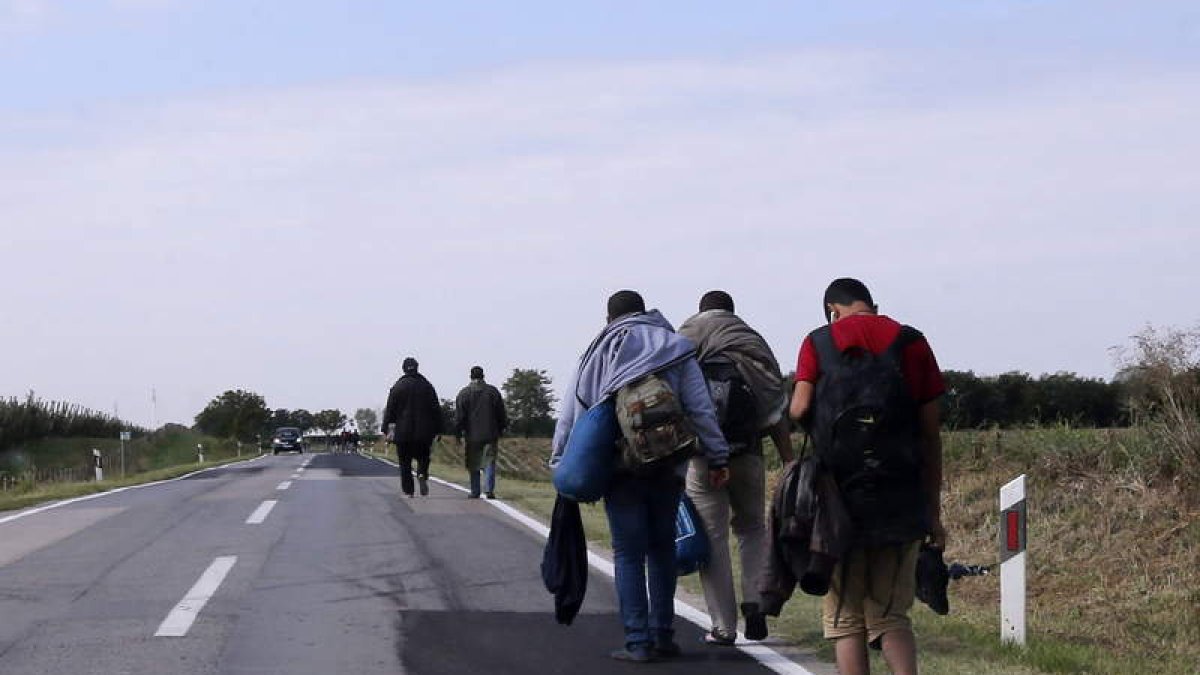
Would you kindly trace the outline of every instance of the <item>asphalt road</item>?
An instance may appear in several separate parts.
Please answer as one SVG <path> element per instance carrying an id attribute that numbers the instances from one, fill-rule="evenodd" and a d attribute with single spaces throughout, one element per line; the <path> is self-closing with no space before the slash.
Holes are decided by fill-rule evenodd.
<path id="1" fill-rule="evenodd" d="M 12 519 L 0 513 L 0 674 L 15 675 L 158 673 L 185 675 L 440 673 L 608 673 L 643 668 L 665 673 L 767 673 L 764 667 L 738 650 L 702 646 L 700 629 L 680 619 L 677 626 L 685 654 L 677 660 L 645 666 L 614 662 L 606 655 L 623 641 L 610 578 L 593 573 L 583 613 L 570 628 L 557 625 L 538 570 L 544 540 L 486 502 L 434 483 L 428 498 L 402 498 L 395 468 L 354 454 L 268 457 L 174 481 L 86 500 Z"/>

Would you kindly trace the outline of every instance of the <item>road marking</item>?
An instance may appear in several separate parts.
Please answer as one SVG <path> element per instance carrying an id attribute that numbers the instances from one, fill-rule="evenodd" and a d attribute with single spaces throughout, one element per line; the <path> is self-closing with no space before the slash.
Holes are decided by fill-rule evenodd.
<path id="1" fill-rule="evenodd" d="M 88 501 L 113 495 L 128 491 L 135 490 L 181 481 L 200 474 L 221 470 L 238 465 L 258 461 L 265 456 L 260 456 L 251 459 L 203 469 L 182 475 L 174 478 L 123 487 L 55 502 L 27 509 L 8 516 L 0 517 L 0 525 L 40 513 L 77 503 Z"/>
<path id="2" fill-rule="evenodd" d="M 277 500 L 266 500 L 249 516 L 245 523 L 253 525 L 262 524 L 272 510 L 277 505 Z"/>
<path id="3" fill-rule="evenodd" d="M 185 637 L 201 611 L 216 591 L 237 561 L 237 556 L 221 556 L 214 560 L 184 597 L 171 611 L 160 625 L 154 637 Z"/>
<path id="4" fill-rule="evenodd" d="M 292 486 L 292 481 L 283 481 L 277 486 L 277 490 L 283 491 L 288 489 Z"/>
<path id="5" fill-rule="evenodd" d="M 765 645 L 747 642 L 739 639 L 735 647 L 768 669 L 783 675 L 814 675 L 814 673 L 785 655 Z M 550 530 L 547 526 L 503 502 L 498 500 L 485 500 L 486 502 L 544 538 L 548 538 Z M 689 621 L 706 631 L 712 630 L 711 618 L 704 612 L 676 598 L 674 602 L 676 615 Z M 612 562 L 596 554 L 589 548 L 587 554 L 589 565 L 610 578 L 615 578 L 615 570 Z M 467 493 L 469 489 L 454 483 L 430 476 L 429 480 L 443 486 L 462 492 Z M 372 455 L 372 459 L 397 467 L 397 463 Z"/>

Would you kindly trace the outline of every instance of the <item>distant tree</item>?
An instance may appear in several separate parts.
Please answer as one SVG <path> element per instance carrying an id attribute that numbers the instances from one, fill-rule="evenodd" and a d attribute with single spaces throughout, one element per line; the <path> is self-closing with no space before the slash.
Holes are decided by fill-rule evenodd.
<path id="1" fill-rule="evenodd" d="M 290 426 L 294 426 L 299 428 L 303 432 L 307 431 L 315 426 L 314 419 L 314 415 L 306 409 L 297 409 L 290 412 Z"/>
<path id="2" fill-rule="evenodd" d="M 552 434 L 554 429 L 553 408 L 556 399 L 551 388 L 552 380 L 545 370 L 529 369 L 514 369 L 513 374 L 502 384 L 509 422 L 509 429 L 512 433 L 527 436 L 547 436 Z"/>
<path id="3" fill-rule="evenodd" d="M 366 435 L 373 435 L 379 432 L 379 420 L 377 412 L 371 408 L 360 408 L 355 411 L 354 416 L 355 422 L 360 433 Z"/>
<path id="4" fill-rule="evenodd" d="M 345 425 L 347 418 L 345 414 L 338 410 L 332 409 L 329 409 L 318 412 L 313 415 L 313 426 L 325 433 L 325 435 L 330 436 L 339 430 Z"/>
<path id="5" fill-rule="evenodd" d="M 261 395 L 241 390 L 230 390 L 213 399 L 195 418 L 197 429 L 210 435 L 250 442 L 254 441 L 272 415 Z"/>
<path id="6" fill-rule="evenodd" d="M 440 404 L 443 421 L 443 427 L 446 431 L 446 433 L 453 434 L 456 426 L 457 414 L 455 401 L 450 399 L 441 399 Z"/>

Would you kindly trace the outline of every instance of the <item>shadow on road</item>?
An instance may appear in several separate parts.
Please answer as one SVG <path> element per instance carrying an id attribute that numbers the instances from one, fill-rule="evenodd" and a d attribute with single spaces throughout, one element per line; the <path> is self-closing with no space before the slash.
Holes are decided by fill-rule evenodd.
<path id="1" fill-rule="evenodd" d="M 315 454 L 308 466 L 309 469 L 333 469 L 339 471 L 343 477 L 393 477 L 398 475 L 398 470 L 394 467 L 378 461 L 355 454 Z"/>
<path id="2" fill-rule="evenodd" d="M 551 600 L 547 594 L 547 613 L 529 613 L 450 611 L 402 611 L 401 660 L 406 672 L 428 675 L 457 675 L 473 672 L 501 675 L 555 674 L 586 675 L 636 670 L 638 665 L 613 661 L 608 655 L 622 644 L 621 620 L 613 613 L 581 614 L 569 628 L 555 624 Z M 731 675 L 767 672 L 757 662 L 734 649 L 706 646 L 701 643 L 701 630 L 691 624 L 677 619 L 677 641 L 683 649 L 683 656 L 652 665 L 654 672 L 694 675 L 709 673 Z"/>

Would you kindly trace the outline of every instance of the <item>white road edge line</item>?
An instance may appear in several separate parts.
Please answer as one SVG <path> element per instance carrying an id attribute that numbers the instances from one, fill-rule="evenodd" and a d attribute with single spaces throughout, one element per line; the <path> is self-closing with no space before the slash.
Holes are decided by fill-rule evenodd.
<path id="1" fill-rule="evenodd" d="M 289 489 L 292 485 L 292 481 L 284 481 L 279 484 L 276 489 L 281 491 Z"/>
<path id="2" fill-rule="evenodd" d="M 752 658 L 765 667 L 781 675 L 815 675 L 811 671 L 784 655 L 767 646 L 758 644 L 743 644 L 739 642 L 735 647 Z M 491 505 L 544 538 L 549 537 L 549 528 L 541 523 L 502 501 L 496 500 L 485 500 Z M 675 614 L 689 621 L 706 631 L 712 630 L 711 618 L 704 612 L 676 598 L 675 603 Z M 588 553 L 589 565 L 612 579 L 615 575 L 613 564 L 595 553 L 589 548 Z M 461 492 L 469 492 L 468 488 L 430 475 L 430 481 Z M 376 460 L 394 466 L 398 466 L 395 462 L 372 456 Z"/>
<path id="3" fill-rule="evenodd" d="M 237 465 L 253 462 L 262 459 L 266 455 L 261 455 L 254 458 L 199 470 L 169 479 L 111 489 L 106 491 L 63 500 L 31 508 L 0 518 L 0 525 L 40 513 L 76 503 L 87 501 L 117 494 L 128 491 L 166 484 L 186 479 L 207 472 L 225 469 Z"/>
<path id="4" fill-rule="evenodd" d="M 244 524 L 253 525 L 262 524 L 278 502 L 277 500 L 264 500 L 246 520 Z"/>
<path id="5" fill-rule="evenodd" d="M 156 630 L 155 637 L 185 637 L 201 611 L 217 590 L 237 561 L 237 556 L 221 556 L 214 560 L 184 597 L 171 611 Z"/>

